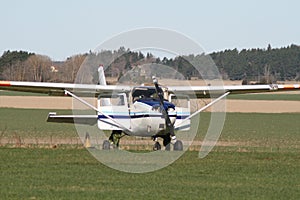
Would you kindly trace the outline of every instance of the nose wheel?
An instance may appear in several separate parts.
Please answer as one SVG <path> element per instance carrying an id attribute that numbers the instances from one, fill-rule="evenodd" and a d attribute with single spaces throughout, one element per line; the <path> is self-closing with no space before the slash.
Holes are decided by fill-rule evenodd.
<path id="1" fill-rule="evenodd" d="M 161 150 L 161 146 L 159 142 L 157 141 L 156 141 L 153 147 L 153 150 L 156 151 Z"/>
<path id="2" fill-rule="evenodd" d="M 165 146 L 165 150 L 168 151 L 172 150 L 171 149 L 172 144 L 173 146 L 173 150 L 176 151 L 183 151 L 183 144 L 181 140 L 174 140 L 169 136 L 171 135 L 169 135 L 162 137 L 163 139 L 163 145 Z M 157 137 L 153 138 L 153 139 L 155 142 L 153 148 L 154 151 L 161 150 L 161 145 L 158 141 Z"/>

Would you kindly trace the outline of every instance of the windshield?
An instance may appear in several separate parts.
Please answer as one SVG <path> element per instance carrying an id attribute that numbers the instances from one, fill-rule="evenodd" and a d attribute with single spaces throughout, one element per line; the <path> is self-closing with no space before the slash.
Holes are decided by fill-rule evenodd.
<path id="1" fill-rule="evenodd" d="M 150 98 L 157 99 L 158 97 L 156 91 L 154 87 L 136 87 L 138 88 L 134 88 L 132 92 L 132 96 L 133 102 L 139 99 L 145 99 Z"/>

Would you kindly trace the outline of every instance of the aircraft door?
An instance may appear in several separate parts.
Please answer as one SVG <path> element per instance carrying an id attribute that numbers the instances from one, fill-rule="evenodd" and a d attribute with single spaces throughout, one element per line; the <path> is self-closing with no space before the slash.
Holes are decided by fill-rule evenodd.
<path id="1" fill-rule="evenodd" d="M 128 102 L 126 93 L 121 93 L 114 95 L 110 96 L 100 95 L 98 98 L 98 109 L 105 114 L 110 116 L 112 118 L 118 123 L 124 126 L 125 128 L 130 129 L 131 123 L 131 121 L 129 113 Z M 114 122 L 110 119 L 109 119 L 100 113 L 98 113 L 98 125 L 99 129 L 104 130 L 122 130 L 114 125 Z M 108 101 L 109 99 L 110 104 L 108 105 L 102 102 Z"/>

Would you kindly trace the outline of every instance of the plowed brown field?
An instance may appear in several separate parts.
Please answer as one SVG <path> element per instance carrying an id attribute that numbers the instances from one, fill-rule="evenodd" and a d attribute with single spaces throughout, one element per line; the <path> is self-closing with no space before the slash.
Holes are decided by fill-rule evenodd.
<path id="1" fill-rule="evenodd" d="M 300 112 L 300 101 L 275 101 L 253 100 L 226 100 L 226 112 L 244 112 L 249 113 L 253 112 L 258 113 L 286 113 Z M 46 97 L 34 96 L 0 96 L 0 107 L 22 108 L 41 109 L 72 109 L 72 105 L 73 103 L 71 98 L 65 97 L 50 97 L 44 96 Z"/>

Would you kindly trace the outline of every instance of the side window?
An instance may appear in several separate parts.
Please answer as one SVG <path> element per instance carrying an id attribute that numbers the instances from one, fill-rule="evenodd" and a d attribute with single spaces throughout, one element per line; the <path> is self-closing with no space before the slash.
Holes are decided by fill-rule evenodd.
<path id="1" fill-rule="evenodd" d="M 125 103 L 124 96 L 122 95 L 117 96 L 119 97 L 118 100 L 117 104 L 118 106 L 122 106 L 126 104 Z"/>
<path id="2" fill-rule="evenodd" d="M 124 98 L 126 98 L 126 94 L 122 94 L 124 93 L 115 95 L 112 96 L 102 95 L 98 97 L 98 105 L 101 106 L 122 106 L 126 105 L 127 100 Z"/>
<path id="3" fill-rule="evenodd" d="M 176 107 L 189 108 L 190 106 L 190 101 L 188 96 L 182 95 L 176 96 L 172 94 L 169 97 L 169 101 L 176 105 Z"/>

